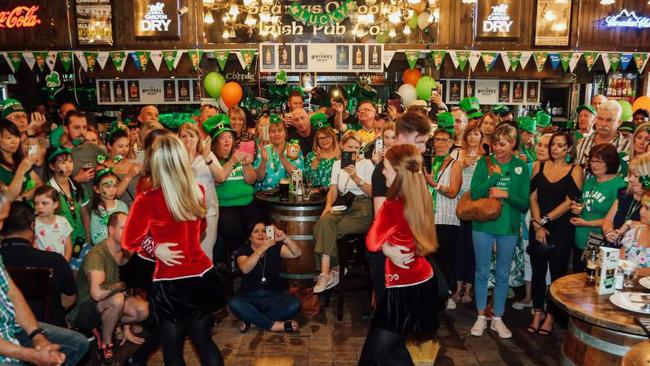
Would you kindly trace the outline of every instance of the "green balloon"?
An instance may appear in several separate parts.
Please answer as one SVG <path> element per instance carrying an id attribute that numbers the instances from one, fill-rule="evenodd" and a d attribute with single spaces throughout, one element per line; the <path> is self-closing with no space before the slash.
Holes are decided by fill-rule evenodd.
<path id="1" fill-rule="evenodd" d="M 219 73 L 213 71 L 208 73 L 204 79 L 204 86 L 206 91 L 209 96 L 215 99 L 219 99 L 222 89 L 226 82 L 224 77 Z"/>
<path id="2" fill-rule="evenodd" d="M 407 24 L 412 31 L 418 27 L 418 14 L 414 12 L 412 17 L 407 21 Z"/>
<path id="3" fill-rule="evenodd" d="M 426 101 L 430 100 L 432 91 L 436 86 L 435 81 L 432 77 L 428 76 L 422 76 L 418 81 L 416 85 L 416 91 L 418 99 L 424 100 Z"/>
<path id="4" fill-rule="evenodd" d="M 626 100 L 618 100 L 619 105 L 620 105 L 622 110 L 621 119 L 623 121 L 632 121 L 633 113 L 633 109 L 631 104 Z"/>

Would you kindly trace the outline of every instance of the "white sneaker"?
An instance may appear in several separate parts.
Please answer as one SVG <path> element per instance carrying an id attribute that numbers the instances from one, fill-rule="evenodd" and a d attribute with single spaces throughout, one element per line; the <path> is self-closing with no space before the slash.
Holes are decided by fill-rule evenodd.
<path id="1" fill-rule="evenodd" d="M 517 301 L 512 304 L 512 308 L 516 310 L 524 310 L 525 308 L 529 308 L 533 306 L 532 301 L 526 303 L 519 301 Z"/>
<path id="2" fill-rule="evenodd" d="M 457 304 L 456 303 L 453 299 L 449 298 L 447 302 L 446 310 L 455 310 L 457 308 Z"/>
<path id="3" fill-rule="evenodd" d="M 324 291 L 329 288 L 328 286 L 332 283 L 334 279 L 332 274 L 333 272 L 328 273 L 330 274 L 325 274 L 321 273 L 316 279 L 316 283 L 314 287 L 313 291 L 315 294 L 320 293 Z"/>
<path id="4" fill-rule="evenodd" d="M 326 287 L 325 290 L 331 289 L 337 285 L 338 285 L 340 277 L 339 272 L 337 271 L 332 270 L 330 273 L 332 280 Z"/>
<path id="5" fill-rule="evenodd" d="M 492 320 L 491 324 L 491 328 L 494 332 L 495 330 L 501 338 L 511 338 L 512 334 L 510 330 L 505 325 L 500 317 L 493 317 Z"/>
<path id="6" fill-rule="evenodd" d="M 487 320 L 485 316 L 483 315 L 479 315 L 473 326 L 470 331 L 471 335 L 479 337 L 483 335 L 484 330 L 487 329 Z"/>

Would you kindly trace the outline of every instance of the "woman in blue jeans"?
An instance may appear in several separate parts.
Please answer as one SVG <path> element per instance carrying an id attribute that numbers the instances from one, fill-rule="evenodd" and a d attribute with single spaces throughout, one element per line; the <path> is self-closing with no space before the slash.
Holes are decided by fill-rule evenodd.
<path id="1" fill-rule="evenodd" d="M 242 321 L 239 331 L 246 332 L 252 324 L 260 328 L 277 332 L 293 332 L 298 330 L 298 323 L 290 319 L 297 314 L 300 308 L 300 301 L 295 297 L 284 293 L 283 282 L 279 275 L 282 258 L 290 259 L 299 257 L 301 252 L 296 243 L 274 225 L 268 226 L 263 222 L 257 222 L 249 228 L 249 243 L 243 245 L 236 251 L 236 258 L 238 267 L 242 273 L 242 281 L 239 295 L 230 300 L 229 307 L 231 312 Z M 273 229 L 273 235 L 267 236 L 267 229 Z"/>
<path id="2" fill-rule="evenodd" d="M 517 133 L 515 128 L 508 124 L 502 124 L 495 130 L 492 141 L 493 154 L 480 159 L 472 177 L 470 189 L 472 199 L 489 198 L 499 199 L 502 205 L 499 217 L 491 221 L 483 222 L 473 221 L 472 226 L 476 268 L 474 288 L 478 317 L 470 333 L 475 336 L 481 336 L 487 327 L 487 321 L 485 314 L 487 299 L 487 286 L 493 247 L 496 242 L 496 283 L 494 291 L 494 314 L 490 328 L 502 338 L 510 338 L 512 334 L 501 319 L 503 314 L 508 291 L 508 283 L 511 264 L 519 237 L 522 213 L 529 209 L 529 170 L 526 163 L 513 156 L 517 148 Z"/>

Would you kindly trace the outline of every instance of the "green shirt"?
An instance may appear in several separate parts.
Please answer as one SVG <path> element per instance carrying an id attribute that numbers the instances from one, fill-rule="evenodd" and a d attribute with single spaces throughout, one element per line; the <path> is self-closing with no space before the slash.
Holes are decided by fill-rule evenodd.
<path id="1" fill-rule="evenodd" d="M 254 190 L 253 186 L 245 182 L 243 168 L 240 162 L 233 169 L 226 181 L 221 184 L 217 185 L 216 190 L 219 201 L 219 206 L 224 207 L 244 206 L 249 204 L 253 199 Z M 219 159 L 222 166 L 228 161 Z"/>
<path id="2" fill-rule="evenodd" d="M 102 241 L 101 243 L 94 246 L 88 253 L 81 265 L 79 274 L 77 275 L 76 280 L 78 291 L 78 297 L 77 304 L 68 315 L 69 319 L 74 320 L 78 314 L 80 306 L 87 302 L 92 300 L 90 293 L 90 284 L 88 278 L 88 273 L 92 271 L 105 272 L 105 278 L 104 283 L 109 286 L 120 281 L 119 274 L 119 266 L 110 252 L 107 246 L 106 241 Z"/>
<path id="3" fill-rule="evenodd" d="M 613 178 L 603 182 L 598 182 L 596 178 L 592 176 L 584 183 L 582 196 L 582 200 L 584 207 L 581 216 L 584 220 L 589 221 L 601 219 L 605 217 L 616 199 L 619 189 L 626 187 L 627 183 L 619 175 Z M 600 226 L 594 227 L 576 226 L 575 231 L 575 238 L 576 244 L 580 249 L 584 249 L 586 245 L 589 233 L 594 232 L 602 234 L 602 230 Z"/>
<path id="4" fill-rule="evenodd" d="M 337 159 L 335 157 L 330 159 L 320 159 L 319 163 L 316 169 L 312 169 L 312 161 L 316 158 L 316 154 L 313 150 L 306 155 L 305 161 L 305 174 L 308 182 L 312 183 L 312 187 L 328 187 L 330 183 L 332 167 L 334 163 Z"/>
<path id="5" fill-rule="evenodd" d="M 81 208 L 87 206 L 89 202 L 87 193 L 84 191 L 81 199 L 77 199 L 79 189 L 69 178 L 69 183 L 71 190 L 71 202 L 67 199 L 65 194 L 56 182 L 54 178 L 51 178 L 47 184 L 59 192 L 59 200 L 60 202 L 58 214 L 66 218 L 74 230 L 71 235 L 72 246 L 73 246 L 72 256 L 76 258 L 81 252 L 83 246 L 82 244 L 86 242 L 86 233 L 81 216 Z"/>
<path id="6" fill-rule="evenodd" d="M 473 230 L 483 232 L 499 235 L 518 235 L 520 230 L 522 213 L 525 213 L 529 208 L 530 180 L 530 174 L 527 164 L 514 156 L 507 164 L 499 164 L 492 154 L 489 158 L 497 165 L 501 168 L 501 173 L 493 174 L 489 175 L 485 158 L 481 158 L 478 162 L 471 181 L 470 191 L 472 200 L 489 197 L 489 189 L 493 186 L 508 192 L 508 198 L 501 199 L 502 205 L 500 216 L 493 221 L 483 222 L 473 221 Z"/>
<path id="7" fill-rule="evenodd" d="M 15 175 L 13 172 L 0 165 L 0 181 L 7 186 L 9 186 L 13 180 Z M 21 189 L 21 194 L 35 188 L 36 182 L 32 178 L 31 174 L 31 170 L 25 173 L 25 177 Z"/>

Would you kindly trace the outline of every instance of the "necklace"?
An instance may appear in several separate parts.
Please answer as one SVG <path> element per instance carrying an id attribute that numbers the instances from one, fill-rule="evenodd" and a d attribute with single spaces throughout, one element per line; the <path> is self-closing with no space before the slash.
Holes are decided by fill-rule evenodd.
<path id="1" fill-rule="evenodd" d="M 266 263 L 266 253 L 264 253 L 263 256 L 260 257 L 260 260 L 263 260 L 262 266 L 262 270 L 261 285 L 264 286 L 266 285 L 267 279 L 265 275 Z"/>
<path id="2" fill-rule="evenodd" d="M 627 211 L 624 222 L 626 222 L 631 219 L 631 216 L 637 211 L 640 206 L 640 202 L 633 198 L 633 201 Z"/>

